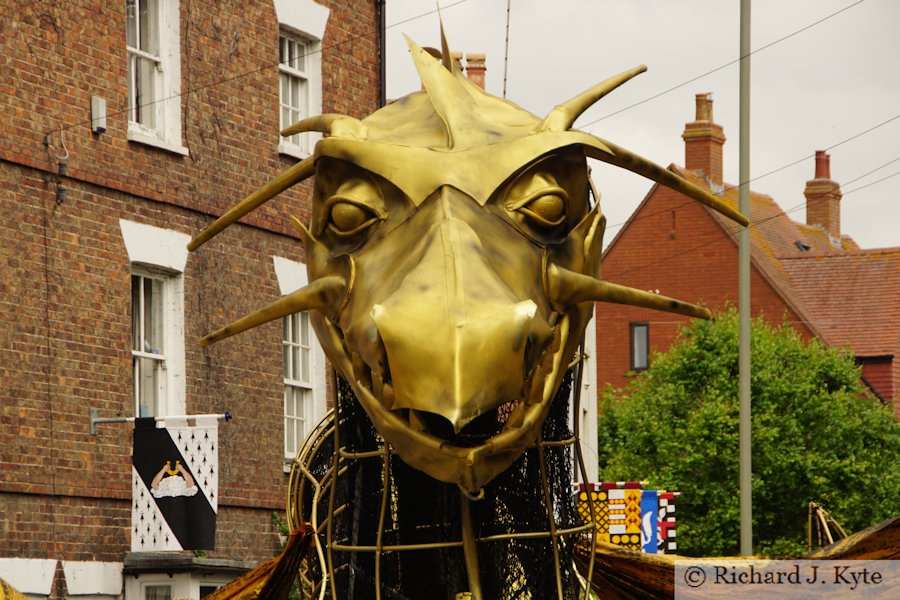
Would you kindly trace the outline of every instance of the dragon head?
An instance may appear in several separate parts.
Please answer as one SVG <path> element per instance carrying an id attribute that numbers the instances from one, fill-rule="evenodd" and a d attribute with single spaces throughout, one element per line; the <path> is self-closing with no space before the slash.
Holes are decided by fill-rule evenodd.
<path id="1" fill-rule="evenodd" d="M 311 318 L 326 355 L 351 387 L 377 430 L 407 464 L 435 478 L 475 492 L 508 467 L 538 438 L 551 403 L 579 347 L 595 301 L 623 302 L 706 318 L 706 309 L 597 279 L 605 221 L 588 177 L 588 157 L 630 169 L 678 190 L 744 223 L 743 217 L 715 197 L 670 172 L 604 140 L 570 128 L 580 114 L 608 92 L 646 69 L 642 66 L 614 77 L 559 105 L 543 120 L 510 102 L 488 94 L 459 73 L 455 64 L 408 42 L 424 88 L 361 119 L 328 114 L 298 122 L 281 132 L 284 136 L 313 130 L 328 134 L 316 146 L 315 152 L 226 213 L 191 243 L 191 250 L 292 184 L 315 174 L 311 222 L 307 226 L 295 220 L 306 254 L 310 285 L 200 340 L 204 345 L 299 310 L 312 310 Z"/>

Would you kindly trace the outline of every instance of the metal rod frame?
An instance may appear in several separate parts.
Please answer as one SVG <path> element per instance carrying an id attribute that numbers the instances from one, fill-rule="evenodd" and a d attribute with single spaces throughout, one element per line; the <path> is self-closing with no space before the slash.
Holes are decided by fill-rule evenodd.
<path id="1" fill-rule="evenodd" d="M 553 548 L 557 597 L 562 598 L 563 593 L 559 551 L 559 543 L 564 536 L 576 536 L 583 539 L 590 532 L 590 555 L 587 582 L 591 581 L 595 564 L 597 535 L 595 503 L 588 492 L 587 500 L 591 518 L 589 523 L 575 527 L 557 528 L 545 463 L 545 448 L 573 446 L 576 470 L 584 482 L 588 484 L 583 455 L 579 444 L 580 430 L 579 416 L 583 357 L 574 361 L 573 386 L 573 436 L 563 440 L 545 441 L 541 435 L 531 447 L 537 449 L 539 459 L 544 501 L 547 509 L 548 529 L 543 531 L 509 533 L 475 537 L 471 528 L 471 515 L 467 505 L 471 500 L 462 492 L 460 496 L 462 524 L 461 539 L 419 544 L 383 544 L 383 535 L 389 499 L 390 461 L 393 451 L 385 442 L 379 450 L 360 452 L 350 451 L 340 445 L 339 428 L 341 408 L 336 385 L 336 373 L 331 380 L 335 409 L 323 418 L 301 448 L 291 466 L 286 506 L 289 528 L 294 529 L 305 521 L 300 511 L 304 501 L 306 483 L 309 487 L 311 508 L 310 523 L 316 532 L 314 539 L 315 554 L 322 576 L 320 581 L 313 581 L 304 575 L 310 570 L 301 568 L 301 580 L 305 588 L 321 600 L 327 595 L 336 600 L 334 552 L 375 553 L 376 600 L 381 598 L 381 556 L 388 552 L 423 551 L 462 547 L 469 579 L 471 597 L 476 600 L 482 599 L 477 566 L 477 545 L 517 539 L 551 538 Z M 342 543 L 333 539 L 334 518 L 347 509 L 347 505 L 335 506 L 335 492 L 338 478 L 349 469 L 350 460 L 382 460 L 383 482 L 375 546 Z M 309 471 L 307 461 L 318 453 L 328 440 L 335 443 L 332 464 L 319 479 Z M 320 503 L 328 495 L 328 514 L 321 518 L 317 511 Z M 584 585 L 584 599 L 590 599 L 590 585 Z"/>
<path id="2" fill-rule="evenodd" d="M 89 413 L 90 431 L 91 435 L 98 435 L 99 429 L 97 425 L 107 423 L 133 423 L 140 417 L 114 417 L 108 418 L 98 417 L 99 409 L 95 408 L 89 408 Z M 171 420 L 180 420 L 204 418 L 214 418 L 228 422 L 232 420 L 233 416 L 229 410 L 221 414 L 176 415 L 147 417 L 153 418 L 155 422 Z"/>

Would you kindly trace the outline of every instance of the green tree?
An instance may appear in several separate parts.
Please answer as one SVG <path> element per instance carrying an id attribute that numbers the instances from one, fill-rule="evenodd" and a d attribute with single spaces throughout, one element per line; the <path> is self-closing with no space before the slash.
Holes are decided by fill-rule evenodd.
<path id="1" fill-rule="evenodd" d="M 752 325 L 751 346 L 752 445 L 754 549 L 758 555 L 799 556 L 806 553 L 807 501 L 816 499 L 850 533 L 900 513 L 900 426 L 890 410 L 867 393 L 851 358 L 814 340 L 806 344 L 789 325 L 774 328 L 757 319 Z M 655 355 L 650 369 L 635 378 L 624 390 L 607 390 L 601 399 L 598 442 L 601 475 L 604 480 L 645 479 L 655 487 L 683 492 L 677 502 L 679 553 L 696 556 L 734 556 L 739 549 L 738 318 L 733 309 L 710 321 L 697 321 L 684 330 L 668 353 Z"/>

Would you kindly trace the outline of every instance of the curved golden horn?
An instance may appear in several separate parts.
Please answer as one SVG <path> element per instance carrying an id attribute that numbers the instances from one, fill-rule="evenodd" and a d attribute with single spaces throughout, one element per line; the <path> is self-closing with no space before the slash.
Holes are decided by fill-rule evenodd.
<path id="1" fill-rule="evenodd" d="M 341 114 L 329 113 L 301 120 L 287 127 L 280 132 L 280 136 L 287 137 L 299 133 L 312 131 L 324 133 L 338 137 L 365 140 L 368 134 L 367 129 L 359 119 Z"/>
<path id="2" fill-rule="evenodd" d="M 748 218 L 720 198 L 680 177 L 674 173 L 642 157 L 603 139 L 597 138 L 611 150 L 612 154 L 600 151 L 589 147 L 585 148 L 586 154 L 592 158 L 629 170 L 677 191 L 692 199 L 701 203 L 742 225 L 747 226 L 749 222 Z"/>
<path id="3" fill-rule="evenodd" d="M 712 316 L 708 309 L 665 296 L 599 280 L 555 265 L 550 265 L 547 274 L 547 292 L 553 302 L 564 307 L 588 301 L 624 304 L 674 313 L 697 318 L 708 319 Z"/>
<path id="4" fill-rule="evenodd" d="M 310 156 L 287 169 L 261 188 L 251 194 L 229 210 L 205 229 L 188 244 L 189 251 L 194 251 L 220 232 L 286 189 L 314 174 L 314 157 Z"/>
<path id="5" fill-rule="evenodd" d="M 327 308 L 335 303 L 339 296 L 346 288 L 346 283 L 343 277 L 332 275 L 317 280 L 308 285 L 282 297 L 269 305 L 230 324 L 200 339 L 199 344 L 203 347 L 273 320 L 302 311 Z"/>
<path id="6" fill-rule="evenodd" d="M 573 98 L 555 107 L 536 128 L 534 132 L 555 131 L 559 132 L 568 130 L 582 113 L 604 96 L 627 81 L 647 70 L 645 65 L 638 66 L 612 77 L 592 87 Z"/>

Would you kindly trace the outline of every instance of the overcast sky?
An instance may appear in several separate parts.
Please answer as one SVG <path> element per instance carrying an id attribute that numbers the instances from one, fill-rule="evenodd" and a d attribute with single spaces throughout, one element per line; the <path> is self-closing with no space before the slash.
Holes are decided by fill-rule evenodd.
<path id="1" fill-rule="evenodd" d="M 754 0 L 752 4 L 752 79 L 751 114 L 751 164 L 752 190 L 770 195 L 795 219 L 805 223 L 804 182 L 814 177 L 814 151 L 829 148 L 832 178 L 842 184 L 842 230 L 865 248 L 900 246 L 900 0 Z M 646 64 L 650 69 L 595 104 L 574 125 L 662 164 L 684 164 L 683 125 L 694 118 L 694 95 L 713 92 L 715 121 L 725 127 L 725 182 L 738 183 L 739 0 L 511 0 L 506 97 L 539 116 L 594 84 L 635 65 Z M 503 93 L 507 0 L 440 0 L 442 17 L 452 51 L 487 54 L 487 91 L 499 96 Z M 387 0 L 387 96 L 394 99 L 418 89 L 419 82 L 402 35 L 406 34 L 421 46 L 441 47 L 434 2 L 419 0 Z M 593 171 L 608 221 L 607 244 L 650 189 L 650 180 L 602 164 Z M 840 143 L 890 120 L 895 119 L 846 143 Z M 813 24 L 842 9 L 846 10 L 817 24 Z"/>

